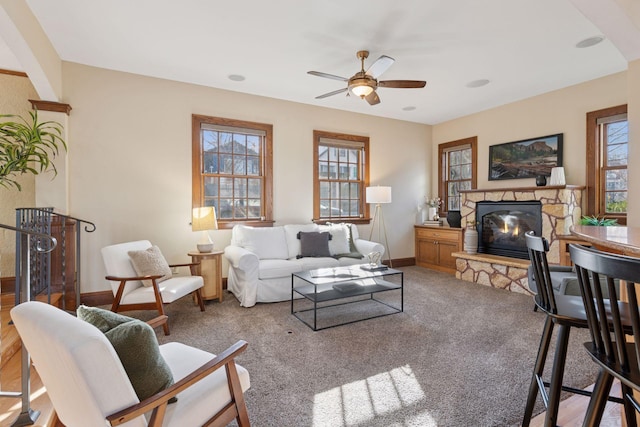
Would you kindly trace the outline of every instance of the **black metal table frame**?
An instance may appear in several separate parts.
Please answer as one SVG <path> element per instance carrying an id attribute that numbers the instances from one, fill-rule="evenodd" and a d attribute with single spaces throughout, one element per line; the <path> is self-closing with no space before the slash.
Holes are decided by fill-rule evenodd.
<path id="1" fill-rule="evenodd" d="M 361 279 L 378 279 L 387 276 L 400 276 L 400 284 L 398 288 L 393 288 L 351 295 L 347 293 L 343 295 L 320 302 L 335 301 L 348 298 L 353 298 L 363 295 L 369 295 L 369 297 L 361 299 L 333 304 L 318 306 L 317 289 L 319 284 L 310 281 L 299 275 L 308 272 L 293 273 L 291 281 L 291 314 L 314 331 L 317 331 L 359 322 L 372 319 L 396 314 L 404 311 L 404 272 L 397 270 L 389 269 L 382 272 L 374 273 L 368 276 L 339 279 L 331 282 L 323 283 L 321 285 L 333 285 Z M 319 328 L 317 326 L 317 311 L 322 309 L 344 305 L 359 303 L 360 302 L 371 300 L 395 310 L 394 312 L 381 314 Z M 400 290 L 400 308 L 394 306 L 378 299 L 374 298 L 374 294 L 395 290 Z M 306 294 L 297 291 L 294 286 L 296 278 L 310 284 L 314 289 L 314 298 L 309 298 Z M 314 307 L 296 311 L 294 309 L 294 297 L 295 293 L 312 302 Z M 313 310 L 313 325 L 308 322 L 298 315 L 298 313 L 308 312 Z M 336 269 L 345 268 L 349 267 L 339 267 Z M 357 266 L 349 266 L 353 268 Z"/>

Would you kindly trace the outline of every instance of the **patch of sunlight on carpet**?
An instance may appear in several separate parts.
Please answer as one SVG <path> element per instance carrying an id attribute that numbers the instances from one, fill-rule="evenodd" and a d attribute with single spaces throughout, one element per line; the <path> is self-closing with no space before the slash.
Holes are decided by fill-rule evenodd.
<path id="1" fill-rule="evenodd" d="M 372 420 L 377 416 L 399 411 L 403 408 L 414 405 L 426 398 L 422 389 L 409 365 L 405 365 L 367 378 L 342 385 L 315 395 L 313 413 L 313 427 L 325 426 L 340 427 L 363 425 Z M 406 421 L 412 425 L 419 421 L 421 425 L 428 426 L 437 425 L 434 419 L 425 411 L 411 416 Z"/>

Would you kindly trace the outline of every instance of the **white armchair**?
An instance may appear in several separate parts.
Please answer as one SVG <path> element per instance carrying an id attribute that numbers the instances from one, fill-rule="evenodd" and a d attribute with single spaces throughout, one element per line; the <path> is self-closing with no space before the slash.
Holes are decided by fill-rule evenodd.
<path id="1" fill-rule="evenodd" d="M 176 383 L 140 402 L 119 357 L 108 339 L 98 328 L 55 307 L 41 302 L 25 302 L 11 309 L 11 317 L 45 387 L 60 421 L 67 427 L 118 425 L 132 426 L 200 426 L 204 425 L 223 426 L 235 419 L 240 427 L 250 426 L 243 393 L 251 386 L 247 370 L 234 362 L 234 358 L 246 349 L 248 343 L 239 341 L 218 356 L 180 343 L 168 343 L 159 346 L 160 353 L 171 370 Z M 177 397 L 177 402 L 168 404 L 173 397 Z"/>
<path id="2" fill-rule="evenodd" d="M 190 294 L 194 295 L 202 312 L 205 308 L 201 292 L 204 282 L 202 276 L 194 276 L 196 263 L 176 264 L 167 267 L 191 267 L 191 276 L 174 276 L 166 280 L 160 281 L 162 274 L 141 275 L 136 272 L 132 263 L 129 252 L 147 250 L 153 246 L 148 240 L 140 240 L 103 247 L 101 251 L 107 275 L 106 279 L 110 281 L 114 297 L 111 311 L 118 312 L 132 310 L 157 310 L 160 316 L 165 315 L 164 305 Z M 163 327 L 165 335 L 170 335 L 169 324 L 165 321 Z M 144 286 L 141 280 L 147 280 L 151 281 L 151 286 Z"/>

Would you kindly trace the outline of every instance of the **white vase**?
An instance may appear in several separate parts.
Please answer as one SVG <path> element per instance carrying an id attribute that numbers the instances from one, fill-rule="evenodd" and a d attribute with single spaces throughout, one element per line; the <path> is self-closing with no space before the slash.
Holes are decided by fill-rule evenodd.
<path id="1" fill-rule="evenodd" d="M 425 220 L 431 221 L 435 220 L 435 218 L 437 214 L 437 208 L 435 207 L 428 207 L 427 212 L 427 219 Z"/>
<path id="2" fill-rule="evenodd" d="M 476 254 L 478 247 L 478 233 L 474 225 L 473 227 L 467 227 L 464 234 L 464 249 L 466 253 L 472 254 Z"/>

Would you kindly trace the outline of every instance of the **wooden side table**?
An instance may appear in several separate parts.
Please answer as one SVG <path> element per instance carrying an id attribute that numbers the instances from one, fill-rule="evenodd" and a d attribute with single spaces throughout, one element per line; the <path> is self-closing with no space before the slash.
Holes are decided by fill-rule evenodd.
<path id="1" fill-rule="evenodd" d="M 222 257 L 223 251 L 215 251 L 217 250 L 207 253 L 203 253 L 196 251 L 189 252 L 188 255 L 192 258 L 192 262 L 200 264 L 196 269 L 197 275 L 203 276 L 204 284 L 202 292 L 204 300 L 209 300 L 218 299 L 219 303 L 223 301 L 222 282 Z"/>

